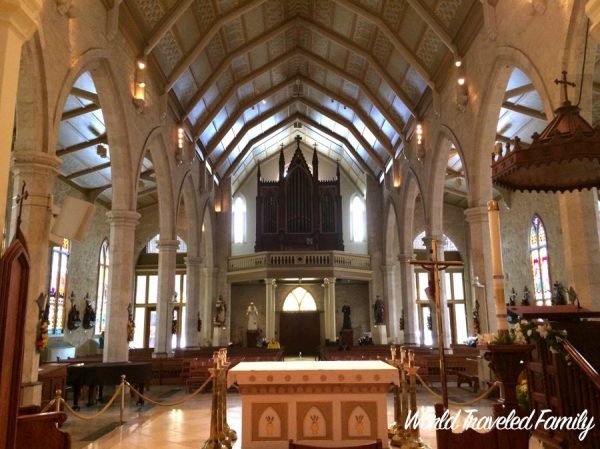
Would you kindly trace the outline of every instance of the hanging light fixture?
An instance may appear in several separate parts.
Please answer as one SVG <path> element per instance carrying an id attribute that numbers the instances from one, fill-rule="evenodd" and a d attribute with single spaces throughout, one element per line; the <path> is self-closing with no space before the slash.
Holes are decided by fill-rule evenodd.
<path id="1" fill-rule="evenodd" d="M 576 105 L 572 105 L 568 98 L 568 86 L 575 87 L 575 83 L 567 81 L 567 73 L 563 71 L 561 80 L 556 79 L 555 84 L 562 84 L 564 91 L 564 102 L 555 112 L 555 116 L 541 134 L 534 133 L 532 145 L 524 149 L 517 137 L 512 148 L 507 147 L 505 152 L 497 151 L 492 155 L 492 179 L 495 184 L 512 190 L 554 192 L 561 192 L 600 187 L 600 127 L 593 128 L 580 114 L 579 104 L 582 92 L 580 85 L 579 100 Z M 587 22 L 581 79 L 583 83 L 587 50 L 589 20 Z"/>

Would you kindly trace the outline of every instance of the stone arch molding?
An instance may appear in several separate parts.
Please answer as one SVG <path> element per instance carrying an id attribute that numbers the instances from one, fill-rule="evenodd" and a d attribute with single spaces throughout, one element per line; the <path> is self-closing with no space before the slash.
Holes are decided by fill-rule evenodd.
<path id="1" fill-rule="evenodd" d="M 171 171 L 167 151 L 167 147 L 162 130 L 163 127 L 159 126 L 152 129 L 145 140 L 141 153 L 138 159 L 135 181 L 134 191 L 134 202 L 137 195 L 138 183 L 141 173 L 143 159 L 148 152 L 151 156 L 153 165 L 155 172 L 159 206 L 159 228 L 161 239 L 172 240 L 176 240 L 176 211 L 177 205 L 176 201 L 179 197 L 174 195 L 173 183 L 171 181 Z"/>
<path id="2" fill-rule="evenodd" d="M 84 72 L 89 71 L 96 87 L 105 122 L 108 143 L 111 149 L 111 162 L 113 193 L 112 210 L 135 210 L 135 188 L 131 155 L 131 148 L 127 116 L 123 102 L 123 98 L 129 98 L 128 94 L 121 92 L 112 65 L 108 50 L 104 49 L 90 49 L 79 56 L 73 63 L 64 78 L 55 104 L 53 117 L 49 132 L 48 147 L 50 152 L 55 152 L 63 108 L 69 94 L 74 83 Z"/>
<path id="3" fill-rule="evenodd" d="M 528 76 L 541 98 L 547 117 L 553 117 L 554 104 L 547 85 L 540 71 L 530 57 L 518 48 L 507 46 L 497 47 L 495 59 L 486 82 L 484 92 L 486 92 L 476 121 L 474 147 L 471 157 L 463 161 L 467 166 L 471 167 L 470 186 L 471 206 L 482 205 L 492 197 L 491 166 L 490 158 L 495 140 L 497 124 L 501 106 L 508 81 L 513 69 L 517 68 Z"/>

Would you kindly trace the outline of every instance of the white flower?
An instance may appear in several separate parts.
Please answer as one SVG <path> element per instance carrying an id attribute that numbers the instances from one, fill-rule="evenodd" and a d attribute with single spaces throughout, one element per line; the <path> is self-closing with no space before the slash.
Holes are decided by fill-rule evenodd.
<path id="1" fill-rule="evenodd" d="M 538 326 L 537 327 L 537 331 L 542 338 L 546 339 L 548 335 L 548 329 L 546 326 L 540 325 Z"/>
<path id="2" fill-rule="evenodd" d="M 529 329 L 527 332 L 527 336 L 530 337 L 532 336 L 532 329 Z"/>

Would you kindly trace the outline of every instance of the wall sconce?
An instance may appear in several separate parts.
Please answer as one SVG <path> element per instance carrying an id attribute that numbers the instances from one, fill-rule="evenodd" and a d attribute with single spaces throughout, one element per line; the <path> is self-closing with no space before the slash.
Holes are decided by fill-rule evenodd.
<path id="1" fill-rule="evenodd" d="M 146 61 L 143 59 L 138 59 L 136 62 L 135 80 L 133 101 L 136 108 L 138 112 L 142 111 L 145 104 L 145 85 L 146 87 L 145 79 Z"/>
<path id="2" fill-rule="evenodd" d="M 183 153 L 185 134 L 184 129 L 181 125 L 177 130 L 177 148 L 175 153 L 175 157 L 178 165 L 182 164 L 183 162 Z"/>
<path id="3" fill-rule="evenodd" d="M 215 188 L 214 193 L 214 209 L 216 213 L 218 213 L 222 212 L 222 206 L 221 189 L 217 188 Z"/>
<path id="4" fill-rule="evenodd" d="M 416 143 L 417 147 L 416 152 L 418 160 L 421 161 L 425 158 L 425 146 L 423 142 L 423 127 L 421 123 L 417 123 L 415 132 L 416 134 Z"/>
<path id="5" fill-rule="evenodd" d="M 456 102 L 458 109 L 463 113 L 468 102 L 468 87 L 466 82 L 466 78 L 462 61 L 458 59 L 455 62 L 455 66 L 457 69 L 457 79 L 456 98 Z"/>
<path id="6" fill-rule="evenodd" d="M 392 184 L 394 188 L 400 188 L 400 187 L 402 183 L 402 179 L 401 168 L 399 159 L 395 159 L 393 164 L 392 171 L 393 180 Z"/>

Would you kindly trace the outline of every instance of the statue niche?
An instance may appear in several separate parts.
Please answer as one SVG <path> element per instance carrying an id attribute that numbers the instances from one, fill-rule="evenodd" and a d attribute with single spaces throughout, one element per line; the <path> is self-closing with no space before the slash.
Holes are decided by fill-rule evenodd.
<path id="1" fill-rule="evenodd" d="M 279 158 L 279 180 L 271 181 L 262 179 L 259 165 L 257 177 L 256 238 L 255 251 L 306 250 L 344 250 L 341 215 L 340 172 L 338 164 L 335 180 L 318 180 L 318 157 L 315 147 L 312 161 L 313 169 L 312 174 L 300 148 L 301 138 L 297 135 L 295 152 L 285 174 L 285 159 L 282 147 Z"/>

